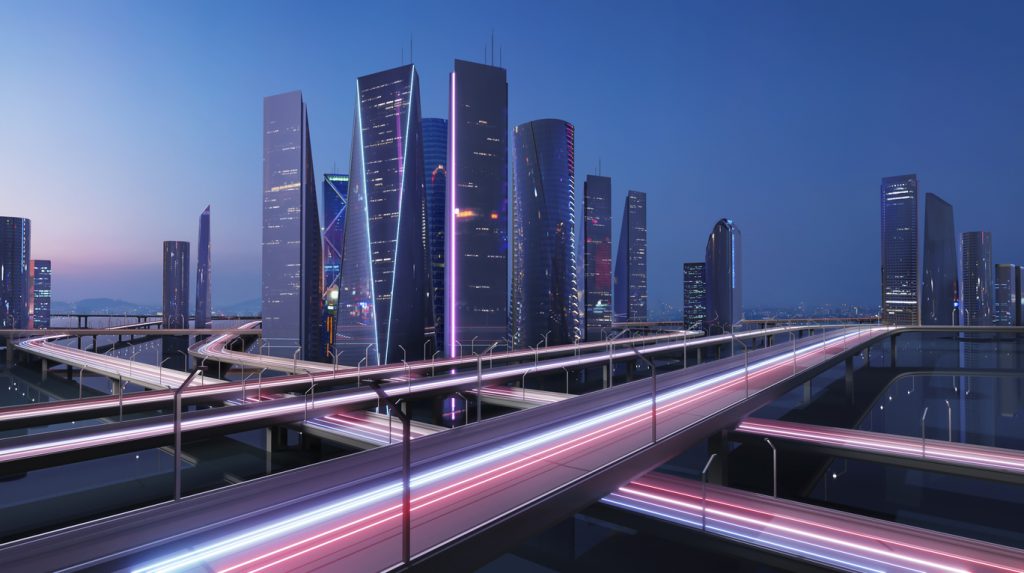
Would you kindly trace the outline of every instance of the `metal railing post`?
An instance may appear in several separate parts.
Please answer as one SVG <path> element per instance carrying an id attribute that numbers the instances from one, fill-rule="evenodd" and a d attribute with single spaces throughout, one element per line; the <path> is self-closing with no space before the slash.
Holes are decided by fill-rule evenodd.
<path id="1" fill-rule="evenodd" d="M 921 450 L 922 460 L 925 456 L 925 422 L 927 415 L 928 411 L 928 407 L 925 407 L 923 414 L 921 418 L 921 429 L 922 437 Z"/>

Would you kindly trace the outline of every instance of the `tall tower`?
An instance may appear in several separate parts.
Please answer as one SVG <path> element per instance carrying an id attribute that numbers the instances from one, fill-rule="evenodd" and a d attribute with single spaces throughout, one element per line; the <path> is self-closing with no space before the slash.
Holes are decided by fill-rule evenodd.
<path id="1" fill-rule="evenodd" d="M 962 233 L 962 275 L 963 279 L 962 302 L 963 324 L 969 326 L 986 326 L 992 324 L 992 307 L 994 282 L 992 258 L 992 241 L 990 232 L 976 231 Z"/>
<path id="2" fill-rule="evenodd" d="M 14 217 L 0 217 L 0 329 L 21 329 L 28 328 L 30 323 L 29 306 L 31 298 L 30 267 L 31 256 L 30 251 L 31 223 L 29 219 Z"/>
<path id="3" fill-rule="evenodd" d="M 291 357 L 298 347 L 306 360 L 324 360 L 325 352 L 321 334 L 322 276 L 321 238 L 306 105 L 299 90 L 264 98 L 263 179 L 262 306 L 262 335 L 270 354 Z"/>
<path id="4" fill-rule="evenodd" d="M 190 244 L 185 241 L 164 241 L 163 246 L 163 285 L 162 308 L 162 320 L 164 328 L 187 328 L 189 316 L 189 258 Z"/>
<path id="5" fill-rule="evenodd" d="M 923 262 L 923 280 L 921 292 L 921 323 L 927 325 L 953 325 L 959 298 L 956 239 L 952 206 L 933 193 L 925 193 L 925 232 Z"/>
<path id="6" fill-rule="evenodd" d="M 325 293 L 338 286 L 338 281 L 341 271 L 341 265 L 344 249 L 344 237 L 349 181 L 349 176 L 345 174 L 324 174 L 322 185 L 322 197 L 324 212 L 323 247 L 323 281 Z"/>
<path id="7" fill-rule="evenodd" d="M 705 323 L 707 316 L 707 308 L 706 263 L 704 262 L 692 262 L 683 264 L 684 284 L 684 313 L 683 318 L 686 328 L 696 325 L 701 326 Z"/>
<path id="8" fill-rule="evenodd" d="M 611 178 L 595 175 L 587 175 L 584 188 L 584 225 L 583 229 L 585 298 L 584 320 L 585 336 L 588 341 L 601 340 L 603 330 L 611 327 L 612 285 L 612 265 L 611 261 L 612 239 L 611 204 Z"/>
<path id="9" fill-rule="evenodd" d="M 717 222 L 709 237 L 706 249 L 705 268 L 707 296 L 706 311 L 706 323 L 710 325 L 714 324 L 726 331 L 731 331 L 734 324 L 743 319 L 742 290 L 742 244 L 740 231 L 732 220 L 723 218 Z"/>
<path id="10" fill-rule="evenodd" d="M 51 274 L 52 269 L 50 260 L 35 259 L 30 262 L 32 293 L 30 309 L 31 321 L 31 328 L 50 328 L 51 296 Z"/>
<path id="11" fill-rule="evenodd" d="M 210 327 L 211 311 L 211 256 L 210 233 L 210 206 L 208 205 L 201 215 L 199 221 L 199 228 L 197 258 L 195 313 L 195 328 L 206 328 Z"/>
<path id="12" fill-rule="evenodd" d="M 512 289 L 511 304 L 513 346 L 519 348 L 543 343 L 547 345 L 572 344 L 580 338 L 577 270 L 575 260 L 574 127 L 570 122 L 545 118 L 516 126 L 513 132 L 513 148 L 514 152 L 512 233 L 513 237 Z"/>
<path id="13" fill-rule="evenodd" d="M 353 342 L 372 345 L 369 363 L 385 363 L 422 357 L 425 341 L 434 334 L 431 316 L 423 176 L 423 158 L 418 77 L 414 65 L 407 65 L 358 78 L 356 116 L 342 274 L 339 332 Z"/>
<path id="14" fill-rule="evenodd" d="M 487 347 L 508 335 L 508 246 L 507 242 L 508 204 L 508 87 L 505 68 L 457 60 L 450 78 L 448 157 L 448 199 L 446 207 L 445 313 L 445 347 L 449 357 L 458 354 L 463 344 L 468 351 L 471 345 Z"/>
<path id="15" fill-rule="evenodd" d="M 427 212 L 427 236 L 431 289 L 431 302 L 435 335 L 436 351 L 444 347 L 445 298 L 444 294 L 445 272 L 445 212 L 447 185 L 448 120 L 441 118 L 424 118 L 422 121 L 425 201 Z"/>
<path id="16" fill-rule="evenodd" d="M 881 316 L 884 323 L 896 325 L 915 325 L 919 324 L 918 206 L 918 182 L 915 174 L 883 178 L 881 186 Z"/>
<path id="17" fill-rule="evenodd" d="M 613 295 L 614 299 L 613 322 L 645 322 L 647 318 L 647 235 L 646 212 L 646 193 L 635 191 L 629 191 L 626 198 L 623 215 L 614 274 Z"/>

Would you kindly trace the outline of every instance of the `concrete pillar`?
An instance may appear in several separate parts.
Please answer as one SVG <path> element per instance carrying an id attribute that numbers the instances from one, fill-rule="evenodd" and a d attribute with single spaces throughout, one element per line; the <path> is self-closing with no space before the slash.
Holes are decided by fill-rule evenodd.
<path id="1" fill-rule="evenodd" d="M 845 363 L 845 393 L 850 402 L 853 403 L 854 399 L 854 370 L 853 357 L 851 356 L 846 358 Z"/>
<path id="2" fill-rule="evenodd" d="M 812 397 L 812 391 L 811 380 L 809 380 L 803 384 L 803 399 L 802 404 L 810 404 Z"/>
<path id="3" fill-rule="evenodd" d="M 896 339 L 896 335 L 892 335 L 890 338 L 890 368 L 896 368 L 897 348 Z"/>
<path id="4" fill-rule="evenodd" d="M 41 366 L 41 373 L 40 373 L 42 381 L 44 381 L 47 379 L 48 369 L 48 363 L 47 359 L 43 358 L 40 362 Z"/>
<path id="5" fill-rule="evenodd" d="M 265 431 L 265 473 L 269 475 L 272 470 L 272 458 L 274 439 L 274 427 L 267 427 Z"/>
<path id="6" fill-rule="evenodd" d="M 709 483 L 720 485 L 727 485 L 728 481 L 728 457 L 730 451 L 726 431 L 721 431 L 709 437 L 707 442 L 708 450 L 708 455 L 716 454 L 716 458 L 709 468 L 707 475 L 707 479 Z"/>
<path id="7" fill-rule="evenodd" d="M 636 366 L 635 360 L 631 359 L 627 362 L 627 382 L 632 382 L 634 377 Z"/>
<path id="8" fill-rule="evenodd" d="M 14 361 L 14 349 L 13 342 L 9 337 L 6 342 L 6 360 L 5 364 L 8 369 L 13 365 Z"/>

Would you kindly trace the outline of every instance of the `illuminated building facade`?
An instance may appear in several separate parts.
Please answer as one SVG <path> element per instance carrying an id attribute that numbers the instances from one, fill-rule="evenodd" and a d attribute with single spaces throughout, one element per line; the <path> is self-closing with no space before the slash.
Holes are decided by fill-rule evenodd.
<path id="1" fill-rule="evenodd" d="M 50 260 L 34 259 L 31 263 L 31 277 L 32 293 L 30 309 L 31 323 L 31 328 L 50 328 L 51 298 L 51 282 L 52 268 Z"/>
<path id="2" fill-rule="evenodd" d="M 645 322 L 647 318 L 647 235 L 646 212 L 646 193 L 635 191 L 629 191 L 626 198 L 619 238 L 617 256 L 614 273 L 613 295 L 614 299 L 613 322 Z"/>
<path id="3" fill-rule="evenodd" d="M 436 349 L 443 347 L 445 303 L 444 289 L 445 277 L 445 210 L 447 185 L 448 120 L 441 118 L 424 118 L 422 121 L 425 201 L 427 213 L 427 238 L 431 287 L 431 302 L 434 325 Z"/>
<path id="4" fill-rule="evenodd" d="M 949 325 L 953 323 L 959 299 L 956 238 L 952 205 L 931 193 L 925 193 L 925 231 L 923 261 L 923 281 L 921 291 L 921 323 L 927 325 Z"/>
<path id="5" fill-rule="evenodd" d="M 164 328 L 187 328 L 189 323 L 189 283 L 190 243 L 183 241 L 164 241 L 163 246 L 163 282 L 162 305 L 162 322 Z"/>
<path id="6" fill-rule="evenodd" d="M 263 177 L 262 300 L 262 338 L 265 343 L 265 351 L 274 355 L 290 357 L 301 347 L 300 355 L 307 360 L 323 360 L 325 356 L 321 327 L 322 252 L 320 229 L 306 105 L 299 90 L 264 98 Z"/>
<path id="7" fill-rule="evenodd" d="M 707 242 L 705 262 L 705 275 L 707 293 L 706 300 L 706 324 L 725 331 L 731 331 L 734 324 L 743 319 L 742 288 L 742 244 L 740 231 L 732 220 L 723 218 L 717 222 Z"/>
<path id="8" fill-rule="evenodd" d="M 30 268 L 30 249 L 31 223 L 29 219 L 14 217 L 0 217 L 0 329 L 28 328 L 30 324 L 29 308 L 31 297 Z"/>
<path id="9" fill-rule="evenodd" d="M 211 256 L 210 233 L 210 205 L 200 215 L 197 256 L 196 294 L 195 305 L 195 328 L 206 328 L 210 327 L 211 311 Z"/>
<path id="10" fill-rule="evenodd" d="M 516 126 L 513 132 L 513 152 L 514 156 L 512 234 L 513 240 L 511 311 L 512 316 L 511 333 L 514 347 L 519 348 L 541 344 L 548 346 L 574 343 L 580 338 L 575 236 L 574 129 L 571 123 L 554 119 L 542 119 Z"/>
<path id="11" fill-rule="evenodd" d="M 584 321 L 585 337 L 587 341 L 602 340 L 602 329 L 608 330 L 611 326 L 612 265 L 611 260 L 612 241 L 611 200 L 611 178 L 595 175 L 588 175 L 585 182 L 583 207 L 584 213 L 583 239 L 584 243 Z"/>
<path id="12" fill-rule="evenodd" d="M 882 178 L 881 192 L 881 318 L 884 323 L 894 325 L 919 325 L 918 203 L 918 182 L 915 174 Z"/>
<path id="13" fill-rule="evenodd" d="M 992 310 L 994 283 L 992 256 L 992 241 L 990 232 L 977 231 L 961 233 L 962 255 L 962 274 L 963 282 L 961 307 L 963 315 L 962 324 L 969 326 L 986 326 L 992 324 Z"/>
<path id="14" fill-rule="evenodd" d="M 508 287 L 508 85 L 504 68 L 460 60 L 456 60 L 450 77 L 448 159 L 447 169 L 448 199 L 446 206 L 445 313 L 445 347 L 447 355 L 452 356 L 478 348 L 481 352 L 495 342 L 503 341 L 509 332 Z"/>
<path id="15" fill-rule="evenodd" d="M 706 321 L 707 290 L 705 273 L 707 268 L 705 262 L 692 262 L 683 264 L 684 286 L 684 323 L 687 328 L 695 325 L 699 329 Z"/>
<path id="16" fill-rule="evenodd" d="M 1003 326 L 1016 326 L 1018 322 L 1019 303 L 1018 299 L 1019 285 L 1017 284 L 1018 266 L 1014 264 L 995 264 L 994 269 L 993 324 Z"/>
<path id="17" fill-rule="evenodd" d="M 418 77 L 414 65 L 407 65 L 358 78 L 355 132 L 349 184 L 339 307 L 338 334 L 361 345 L 373 344 L 364 355 L 368 355 L 370 365 L 421 358 L 425 343 L 433 334 L 433 327 L 427 252 L 422 142 Z"/>
<path id="18" fill-rule="evenodd" d="M 348 174 L 324 174 L 321 191 L 324 213 L 323 240 L 323 283 L 325 292 L 336 286 L 340 275 L 344 250 L 344 238 L 349 179 Z"/>

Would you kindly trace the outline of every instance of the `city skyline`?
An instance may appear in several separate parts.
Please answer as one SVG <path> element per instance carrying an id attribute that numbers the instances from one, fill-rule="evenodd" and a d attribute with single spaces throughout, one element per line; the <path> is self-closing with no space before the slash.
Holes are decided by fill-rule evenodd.
<path id="1" fill-rule="evenodd" d="M 748 236 L 760 238 L 746 253 L 749 305 L 824 303 L 825 280 L 810 273 L 772 276 L 772 253 L 823 261 L 825 276 L 841 278 L 832 298 L 863 306 L 875 304 L 876 273 L 870 238 L 855 231 L 874 221 L 869 203 L 849 199 L 869 192 L 884 173 L 917 172 L 923 188 L 958 206 L 957 224 L 993 231 L 997 260 L 1014 260 L 1024 241 L 1008 212 L 991 213 L 967 199 L 981 194 L 998 203 L 1019 190 L 1023 176 L 1009 157 L 1018 156 L 1020 144 L 1006 137 L 1020 130 L 1020 120 L 1005 111 L 1024 91 L 1019 77 L 987 74 L 1021 51 L 1021 41 L 1003 38 L 1008 14 L 968 14 L 969 20 L 989 22 L 991 39 L 971 36 L 950 43 L 943 31 L 965 16 L 941 7 L 928 8 L 931 25 L 901 32 L 890 64 L 873 48 L 860 53 L 866 19 L 878 17 L 878 9 L 810 10 L 797 14 L 752 6 L 717 38 L 704 33 L 680 34 L 722 20 L 725 9 L 664 7 L 666 19 L 644 20 L 654 27 L 639 44 L 618 55 L 585 37 L 543 41 L 534 49 L 514 27 L 519 17 L 508 13 L 508 24 L 485 10 L 471 10 L 457 22 L 484 28 L 479 38 L 463 34 L 427 43 L 415 31 L 434 17 L 411 5 L 393 30 L 366 43 L 375 49 L 340 62 L 313 44 L 282 48 L 298 65 L 271 73 L 257 67 L 262 52 L 246 40 L 235 50 L 245 80 L 230 89 L 201 65 L 190 73 L 164 57 L 161 47 L 174 39 L 162 25 L 144 37 L 99 23 L 97 28 L 153 54 L 143 70 L 131 55 L 109 55 L 103 42 L 77 53 L 61 41 L 41 49 L 57 77 L 75 78 L 80 57 L 109 58 L 109 67 L 95 71 L 115 86 L 138 73 L 152 85 L 188 97 L 192 78 L 204 78 L 209 101 L 196 102 L 198 117 L 213 124 L 210 141 L 183 146 L 179 128 L 157 143 L 144 131 L 161 132 L 153 122 L 163 96 L 133 88 L 109 100 L 96 84 L 60 106 L 39 94 L 50 82 L 18 64 L 11 69 L 25 91 L 0 97 L 26 112 L 11 122 L 11 139 L 23 144 L 8 155 L 16 168 L 13 185 L 27 188 L 30 175 L 46 162 L 82 173 L 85 181 L 105 179 L 102 189 L 88 182 L 78 195 L 96 198 L 88 205 L 74 195 L 54 207 L 17 202 L 8 214 L 33 218 L 37 251 L 50 255 L 61 279 L 54 282 L 54 301 L 106 296 L 150 304 L 159 300 L 158 262 L 149 256 L 164 238 L 180 236 L 204 205 L 237 215 L 214 227 L 214 264 L 219 269 L 213 307 L 258 298 L 258 205 L 249 200 L 258 187 L 258 105 L 263 95 L 301 88 L 310 102 L 315 171 L 320 175 L 346 163 L 351 123 L 351 84 L 356 76 L 398 63 L 413 31 L 414 55 L 423 83 L 424 115 L 443 116 L 447 106 L 447 77 L 453 58 L 481 59 L 492 26 L 510 77 L 509 120 L 514 123 L 549 116 L 565 117 L 578 128 L 577 163 L 580 176 L 596 171 L 598 159 L 618 182 L 612 202 L 619 205 L 626 188 L 644 189 L 665 208 L 651 214 L 651 307 L 677 302 L 682 260 L 699 260 L 704 226 L 726 215 L 740 222 Z M 841 75 L 815 58 L 790 64 L 820 76 L 814 98 L 844 108 L 847 75 L 863 86 L 856 94 L 865 100 L 840 116 L 814 105 L 771 66 L 743 80 L 722 79 L 746 68 L 728 42 L 744 34 L 759 37 L 753 21 L 761 17 L 775 25 L 804 30 L 818 26 L 838 36 L 826 53 L 847 62 Z M 111 153 L 124 142 L 194 168 L 164 180 L 181 196 L 158 221 L 149 224 L 135 214 L 149 202 L 131 201 L 135 170 L 158 168 L 140 153 L 116 153 L 133 161 L 111 181 L 93 170 L 109 163 L 105 150 L 88 149 L 81 160 L 67 145 L 86 149 L 93 118 L 111 121 Z M 655 131 L 616 118 L 616 112 L 645 105 L 647 94 L 597 93 L 602 71 L 614 65 L 629 81 L 673 62 L 693 83 L 666 75 L 667 89 L 683 95 Z M 95 230 L 89 251 L 68 248 L 71 219 L 81 214 L 117 220 L 139 236 L 128 243 L 106 228 Z M 627 147 L 640 140 L 661 144 L 664 125 L 680 136 L 679 169 Z M 776 122 L 803 108 L 794 128 L 807 143 L 792 141 L 761 159 L 745 159 L 777 133 Z M 726 122 L 725 105 L 735 103 L 747 81 L 764 86 L 765 104 Z M 973 96 L 961 88 L 946 89 L 947 74 L 959 77 L 958 86 L 983 73 L 1000 88 L 987 91 L 992 105 L 968 105 Z M 825 131 L 885 123 L 905 134 L 900 142 L 878 146 L 878 135 L 857 127 L 840 144 L 823 139 Z M 71 15 L 92 19 L 91 11 L 70 5 L 67 16 L 45 19 L 31 7 L 16 13 L 26 33 L 43 24 L 67 28 Z M 591 16 L 572 4 L 557 8 L 543 29 L 606 16 L 611 8 L 600 4 Z M 964 52 L 944 71 L 908 65 L 935 53 Z M 882 34 L 910 18 L 911 8 L 885 8 Z M 556 48 L 566 42 L 579 43 L 585 62 L 568 67 Z M 220 62 L 227 54 L 223 41 L 212 44 L 210 54 L 192 47 L 181 56 L 184 64 L 208 54 Z M 236 14 L 216 9 L 197 32 L 201 37 Z M 808 221 L 819 241 L 803 241 L 791 229 L 793 220 Z M 810 41 L 792 38 L 766 48 L 777 57 Z M 926 88 L 946 94 L 942 100 L 911 104 L 910 95 Z M 671 215 L 680 209 L 700 225 L 672 226 Z M 118 123 L 109 106 L 115 102 L 132 117 L 133 125 Z M 896 86 L 884 82 L 897 68 L 916 70 Z M 271 15 L 242 17 L 246 26 L 269 27 Z M 171 72 L 181 86 L 151 77 L 156 71 Z M 738 175 L 724 182 L 716 176 L 727 163 Z M 841 221 L 825 221 L 846 200 Z M 59 121 L 62 144 L 49 145 Z M 114 273 L 127 279 L 116 285 L 103 280 Z M 557 87 L 555 92 L 533 93 L 539 84 Z M 768 197 L 784 199 L 787 209 L 770 205 Z M 239 27 L 228 26 L 226 39 L 237 39 Z M 706 101 L 712 88 L 723 103 Z M 695 48 L 704 56 L 678 58 Z M 170 23 L 188 14 L 163 14 Z M 825 257 L 828 252 L 851 253 L 841 258 Z M 592 94 L 594 102 L 583 102 L 582 91 Z M 679 257 L 665 244 L 680 245 Z M 956 150 L 941 142 L 959 140 Z M 550 58 L 532 57 L 540 49 Z M 626 13 L 625 22 L 642 19 Z"/>

